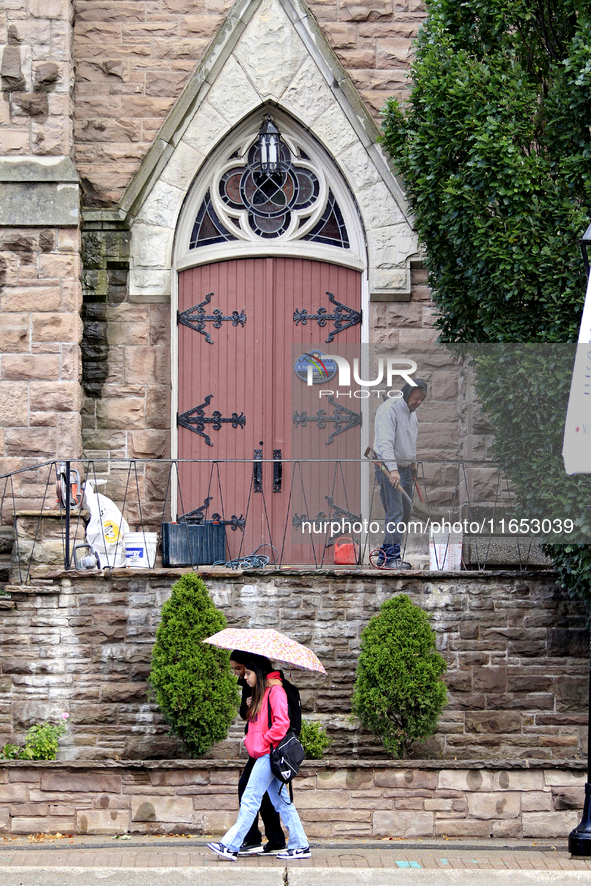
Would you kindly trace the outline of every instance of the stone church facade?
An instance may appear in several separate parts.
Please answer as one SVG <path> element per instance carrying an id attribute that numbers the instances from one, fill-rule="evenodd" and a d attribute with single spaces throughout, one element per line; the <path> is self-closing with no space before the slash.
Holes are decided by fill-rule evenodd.
<path id="1" fill-rule="evenodd" d="M 363 310 L 362 341 L 414 343 L 435 338 L 426 276 L 402 187 L 378 143 L 380 112 L 388 95 L 404 95 L 413 39 L 426 13 L 417 0 L 376 0 L 358 4 L 265 0 L 221 4 L 187 0 L 6 0 L 0 18 L 1 61 L 0 142 L 0 254 L 2 322 L 0 332 L 0 449 L 2 474 L 38 461 L 70 456 L 156 458 L 178 454 L 171 422 L 177 395 L 176 311 L 179 273 L 195 264 L 279 255 L 343 265 L 359 272 Z M 353 240 L 348 249 L 291 235 L 268 240 L 248 233 L 198 251 L 189 247 L 190 233 L 206 184 L 233 145 L 254 140 L 267 113 L 293 145 L 310 148 L 311 165 L 337 195 Z M 34 497 L 34 484 L 20 496 Z"/>

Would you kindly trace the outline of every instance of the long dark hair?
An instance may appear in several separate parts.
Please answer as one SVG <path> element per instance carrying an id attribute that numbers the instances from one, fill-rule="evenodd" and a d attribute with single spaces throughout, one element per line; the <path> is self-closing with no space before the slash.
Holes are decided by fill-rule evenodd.
<path id="1" fill-rule="evenodd" d="M 273 669 L 271 662 L 266 658 L 262 656 L 250 656 L 244 663 L 246 670 L 256 673 L 256 684 L 253 690 L 252 700 L 247 713 L 247 719 L 251 720 L 255 718 L 259 712 L 261 707 L 263 698 L 267 687 L 267 676 Z"/>

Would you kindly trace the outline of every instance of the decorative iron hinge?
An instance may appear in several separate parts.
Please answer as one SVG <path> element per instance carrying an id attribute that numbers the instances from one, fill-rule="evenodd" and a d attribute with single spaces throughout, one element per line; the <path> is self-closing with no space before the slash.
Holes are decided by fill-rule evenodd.
<path id="1" fill-rule="evenodd" d="M 306 309 L 294 311 L 293 319 L 296 325 L 300 323 L 305 326 L 308 320 L 316 320 L 319 327 L 324 327 L 328 321 L 334 321 L 335 329 L 331 332 L 326 340 L 326 344 L 332 342 L 335 336 L 339 333 L 362 322 L 362 312 L 353 309 L 337 301 L 333 293 L 327 291 L 326 293 L 329 297 L 329 301 L 336 306 L 335 312 L 331 314 L 328 313 L 326 308 L 320 307 L 316 314 L 309 315 Z"/>
<path id="2" fill-rule="evenodd" d="M 329 505 L 329 508 L 332 513 L 328 516 L 323 512 L 318 512 L 315 518 L 310 518 L 305 514 L 298 515 L 296 512 L 292 518 L 292 525 L 296 528 L 300 528 L 304 522 L 310 522 L 314 527 L 319 526 L 322 532 L 322 524 L 328 524 L 335 520 L 339 520 L 345 518 L 354 522 L 361 522 L 361 517 L 353 513 L 334 504 L 333 499 L 328 496 L 324 496 Z M 342 532 L 337 532 L 334 537 L 335 538 L 342 534 Z M 332 540 L 328 542 L 329 547 L 332 542 Z"/>
<path id="3" fill-rule="evenodd" d="M 228 526 L 234 531 L 238 529 L 244 530 L 246 521 L 242 514 L 238 517 L 233 514 L 230 520 L 222 519 L 221 515 L 217 513 L 212 514 L 211 519 L 206 519 L 205 513 L 213 497 L 207 497 L 203 505 L 179 517 L 177 523 L 186 523 L 190 525 L 221 524 Z"/>
<path id="4" fill-rule="evenodd" d="M 300 413 L 296 412 L 293 416 L 293 423 L 305 427 L 308 422 L 317 422 L 319 428 L 325 428 L 328 423 L 334 423 L 335 429 L 329 436 L 326 445 L 331 444 L 336 436 L 361 424 L 362 418 L 361 414 L 356 413 L 344 406 L 337 404 L 332 397 L 328 397 L 328 402 L 335 407 L 335 411 L 332 415 L 328 415 L 325 410 L 319 409 L 316 416 L 309 416 L 305 411 Z"/>
<path id="5" fill-rule="evenodd" d="M 230 316 L 223 316 L 221 309 L 215 309 L 212 315 L 207 316 L 204 309 L 205 305 L 209 304 L 214 294 L 212 291 L 206 295 L 203 302 L 182 312 L 177 312 L 177 322 L 190 328 L 205 336 L 206 342 L 213 344 L 212 339 L 204 327 L 206 322 L 212 322 L 214 327 L 218 329 L 222 326 L 222 322 L 231 321 L 234 327 L 240 326 L 244 327 L 247 318 L 244 310 L 239 313 L 236 309 Z"/>
<path id="6" fill-rule="evenodd" d="M 207 445 L 213 446 L 209 436 L 204 433 L 205 428 L 205 424 L 212 424 L 214 430 L 219 431 L 224 423 L 231 424 L 233 428 L 244 428 L 246 422 L 246 418 L 242 412 L 239 416 L 235 411 L 231 417 L 222 417 L 221 413 L 217 410 L 213 412 L 211 417 L 204 415 L 204 408 L 209 404 L 214 395 L 207 395 L 204 402 L 198 406 L 182 414 L 177 416 L 177 425 L 185 428 L 203 437 Z"/>

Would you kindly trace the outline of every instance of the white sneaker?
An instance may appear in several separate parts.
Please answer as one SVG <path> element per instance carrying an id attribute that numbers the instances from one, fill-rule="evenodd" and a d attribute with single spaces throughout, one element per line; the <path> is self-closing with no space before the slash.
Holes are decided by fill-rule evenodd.
<path id="1" fill-rule="evenodd" d="M 311 852 L 309 846 L 301 848 L 287 849 L 277 854 L 276 858 L 289 860 L 290 859 L 303 859 L 311 857 Z"/>
<path id="2" fill-rule="evenodd" d="M 237 861 L 238 856 L 238 852 L 233 851 L 229 849 L 223 843 L 210 842 L 206 845 L 215 853 L 222 858 L 231 861 Z"/>

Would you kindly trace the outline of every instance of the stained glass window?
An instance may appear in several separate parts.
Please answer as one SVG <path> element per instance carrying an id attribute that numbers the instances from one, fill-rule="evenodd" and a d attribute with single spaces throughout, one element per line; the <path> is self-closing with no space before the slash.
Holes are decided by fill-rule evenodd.
<path id="1" fill-rule="evenodd" d="M 226 229 L 217 216 L 211 202 L 211 197 L 209 188 L 197 215 L 190 240 L 190 248 L 194 248 L 198 246 L 206 245 L 238 239 Z"/>
<path id="2" fill-rule="evenodd" d="M 218 218 L 223 207 L 217 202 L 218 212 L 214 209 L 210 189 L 206 194 L 196 218 L 190 243 L 190 248 L 239 239 L 228 230 L 228 226 L 242 228 L 236 213 L 242 213 L 242 225 L 247 224 L 254 236 L 264 239 L 278 238 L 289 229 L 295 213 L 297 223 L 292 236 L 343 248 L 349 248 L 349 242 L 343 217 L 332 191 L 328 188 L 328 199 L 321 218 L 311 231 L 303 237 L 298 232 L 311 216 L 319 211 L 318 201 L 321 189 L 319 176 L 305 165 L 298 165 L 298 159 L 309 165 L 311 161 L 301 149 L 298 157 L 293 158 L 287 145 L 280 141 L 280 168 L 274 173 L 263 172 L 260 167 L 260 150 L 257 142 L 249 149 L 245 165 L 240 165 L 236 153 L 232 157 L 237 163 L 222 174 L 217 184 L 217 195 L 228 210 L 228 214 L 222 213 L 225 223 Z"/>
<path id="3" fill-rule="evenodd" d="M 311 231 L 301 239 L 325 243 L 328 245 L 334 245 L 343 248 L 349 248 L 349 242 L 345 223 L 340 209 L 332 192 L 329 189 L 329 195 L 324 213 L 319 221 Z"/>

